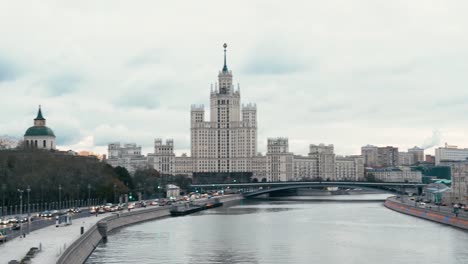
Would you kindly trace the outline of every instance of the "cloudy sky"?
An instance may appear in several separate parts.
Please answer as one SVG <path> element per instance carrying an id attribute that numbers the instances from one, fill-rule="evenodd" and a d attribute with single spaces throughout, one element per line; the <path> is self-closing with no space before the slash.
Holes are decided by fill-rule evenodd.
<path id="1" fill-rule="evenodd" d="M 333 143 L 338 154 L 357 154 L 364 144 L 393 145 L 403 149 L 416 145 L 451 144 L 467 147 L 468 77 L 468 1 L 393 0 L 331 1 L 168 1 L 18 1 L 0 0 L 0 134 L 21 137 L 32 122 L 40 103 L 49 126 L 54 130 L 61 149 L 90 150 L 105 153 L 108 142 L 135 142 L 143 146 L 143 153 L 152 151 L 153 138 L 174 138 L 178 154 L 190 151 L 190 104 L 209 104 L 210 83 L 215 82 L 223 60 L 222 43 L 228 43 L 228 67 L 233 71 L 235 82 L 240 84 L 243 103 L 256 102 L 258 110 L 258 149 L 264 153 L 267 137 L 289 137 L 291 151 L 306 155 L 310 143 Z"/>

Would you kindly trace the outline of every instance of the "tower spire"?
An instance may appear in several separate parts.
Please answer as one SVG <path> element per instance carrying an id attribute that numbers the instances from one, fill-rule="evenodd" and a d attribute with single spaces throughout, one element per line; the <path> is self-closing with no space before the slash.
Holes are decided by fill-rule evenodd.
<path id="1" fill-rule="evenodd" d="M 34 120 L 45 120 L 42 114 L 41 107 L 41 105 L 39 105 L 38 113 L 36 119 Z"/>
<path id="2" fill-rule="evenodd" d="M 226 51 L 227 45 L 225 42 L 223 46 L 224 48 L 224 61 L 223 72 L 228 72 L 228 70 L 226 60 Z"/>

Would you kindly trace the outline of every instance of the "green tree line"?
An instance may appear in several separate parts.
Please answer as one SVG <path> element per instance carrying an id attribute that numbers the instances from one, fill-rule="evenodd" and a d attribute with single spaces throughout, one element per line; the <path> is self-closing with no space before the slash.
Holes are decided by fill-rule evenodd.
<path id="1" fill-rule="evenodd" d="M 25 198 L 28 186 L 30 187 L 30 203 L 36 203 L 53 202 L 71 200 L 87 200 L 88 196 L 92 199 L 96 198 L 109 201 L 114 201 L 114 194 L 117 196 L 131 192 L 140 192 L 146 197 L 164 196 L 166 184 L 176 184 L 184 190 L 189 190 L 191 179 L 182 175 L 162 175 L 155 170 L 149 168 L 135 171 L 133 178 L 123 166 L 114 168 L 94 157 L 88 157 L 69 155 L 62 152 L 57 152 L 33 149 L 15 149 L 13 150 L 0 150 L 0 200 L 0 207 L 4 201 L 6 206 L 19 204 L 19 194 L 18 189 L 23 190 L 23 198 Z"/>

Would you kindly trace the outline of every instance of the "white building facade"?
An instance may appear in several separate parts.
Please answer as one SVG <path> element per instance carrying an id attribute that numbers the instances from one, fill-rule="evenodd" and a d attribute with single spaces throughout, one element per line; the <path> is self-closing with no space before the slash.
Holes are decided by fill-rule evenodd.
<path id="1" fill-rule="evenodd" d="M 376 180 L 386 182 L 399 182 L 418 183 L 422 183 L 422 173 L 419 171 L 413 171 L 408 167 L 400 167 L 396 168 L 383 168 L 370 170 L 366 173 L 374 175 Z"/>
<path id="2" fill-rule="evenodd" d="M 105 162 L 114 167 L 118 166 L 126 168 L 129 173 L 133 174 L 136 170 L 148 168 L 148 158 L 141 154 L 141 146 L 138 146 L 134 143 L 124 144 L 123 146 L 119 142 L 108 144 L 108 157 Z"/>
<path id="3" fill-rule="evenodd" d="M 56 149 L 56 137 L 54 133 L 50 128 L 46 126 L 46 119 L 43 117 L 40 105 L 37 116 L 34 120 L 34 126 L 28 128 L 24 135 L 24 142 L 26 148 L 31 148 L 54 150 Z"/>
<path id="4" fill-rule="evenodd" d="M 256 107 L 253 103 L 241 107 L 240 88 L 235 89 L 233 83 L 233 76 L 231 71 L 227 69 L 226 58 L 226 49 L 227 45 L 225 43 L 224 48 L 224 64 L 223 68 L 218 75 L 218 82 L 211 88 L 210 99 L 210 116 L 208 121 L 205 121 L 205 110 L 203 105 L 192 105 L 191 112 L 191 155 L 193 162 L 193 172 L 248 172 L 252 171 L 252 159 L 257 155 L 257 126 Z"/>
<path id="5" fill-rule="evenodd" d="M 468 148 L 461 149 L 456 146 L 451 146 L 445 143 L 445 147 L 440 147 L 436 149 L 435 150 L 435 165 L 439 165 L 443 161 L 460 161 L 467 160 L 468 158 Z"/>

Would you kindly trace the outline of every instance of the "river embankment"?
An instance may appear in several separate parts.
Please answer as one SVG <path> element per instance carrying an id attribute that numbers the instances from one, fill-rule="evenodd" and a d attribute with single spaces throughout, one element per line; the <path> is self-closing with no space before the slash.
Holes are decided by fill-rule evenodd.
<path id="1" fill-rule="evenodd" d="M 114 230 L 127 226 L 147 221 L 155 220 L 170 216 L 169 208 L 165 207 L 155 207 L 141 210 L 112 215 L 101 220 L 90 228 L 81 236 L 76 240 L 66 249 L 57 262 L 57 264 L 79 264 L 84 263 L 89 256 L 103 239 L 106 239 L 108 234 Z M 225 204 L 243 199 L 242 195 L 231 195 L 227 196 L 219 197 L 221 202 Z"/>
<path id="2" fill-rule="evenodd" d="M 455 214 L 451 213 L 442 212 L 427 208 L 418 207 L 404 203 L 400 201 L 394 197 L 390 197 L 385 200 L 384 206 L 392 210 L 405 214 L 417 217 L 436 222 L 447 225 L 453 226 L 468 231 L 468 219 L 460 216 L 455 216 Z"/>

